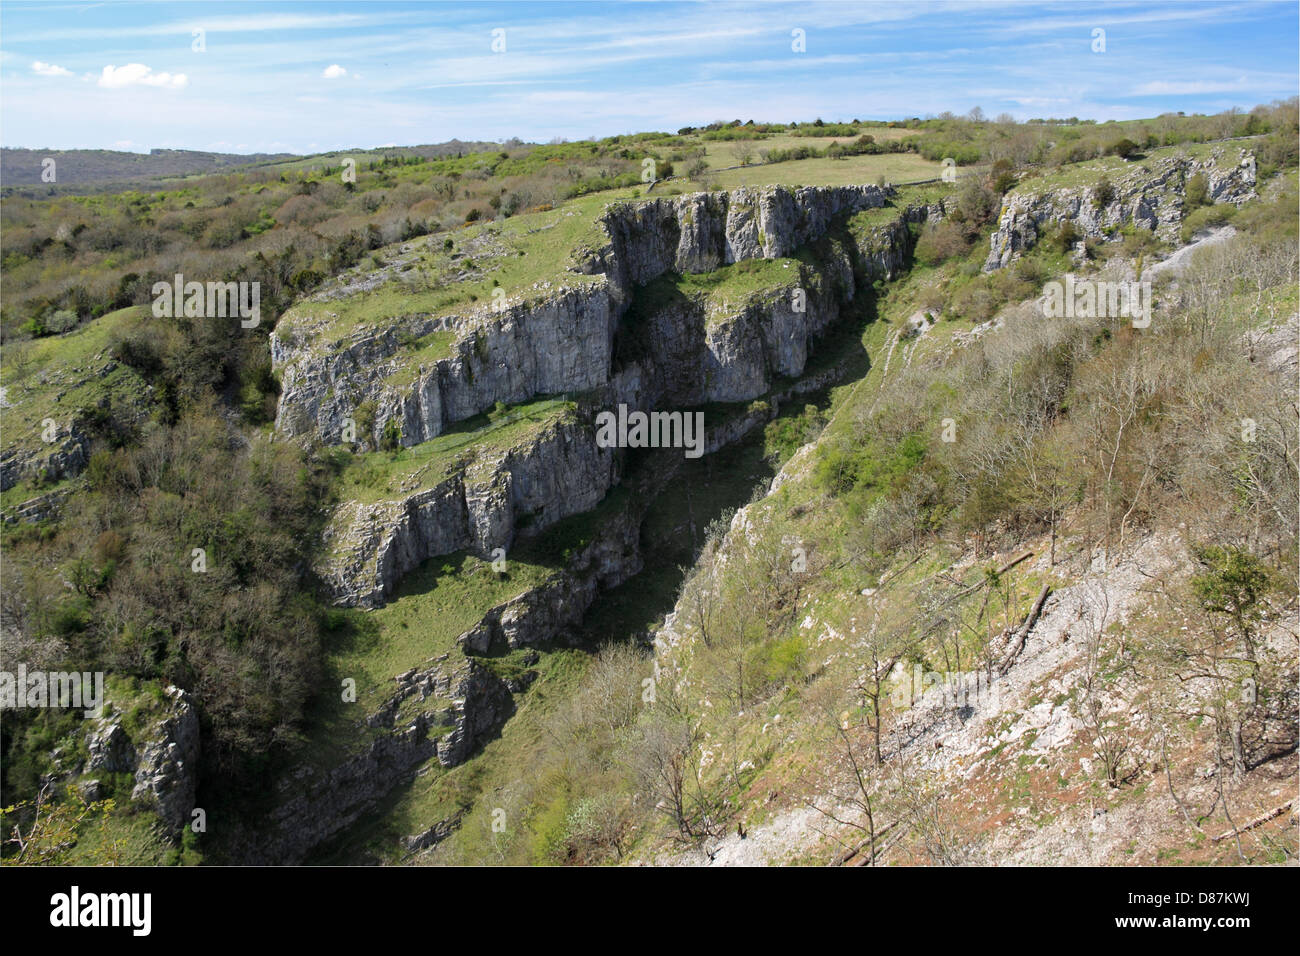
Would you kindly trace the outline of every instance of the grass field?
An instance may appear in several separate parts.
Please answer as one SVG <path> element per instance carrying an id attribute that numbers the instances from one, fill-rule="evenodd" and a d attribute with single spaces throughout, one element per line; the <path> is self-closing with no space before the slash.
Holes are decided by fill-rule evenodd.
<path id="1" fill-rule="evenodd" d="M 1231 144 L 1208 143 L 1204 144 L 1185 144 L 1146 151 L 1127 160 L 1114 155 L 1058 168 L 1043 175 L 1035 175 L 1024 178 L 1015 191 L 1020 193 L 1045 191 L 1049 189 L 1094 185 L 1104 174 L 1114 180 L 1143 167 L 1154 168 L 1154 164 L 1182 155 L 1195 160 L 1206 160 L 1217 148 L 1229 156 L 1235 155 Z"/>
<path id="2" fill-rule="evenodd" d="M 943 166 L 914 154 L 902 153 L 857 156 L 840 159 L 819 158 L 771 164 L 762 164 L 710 174 L 710 189 L 729 189 L 745 186 L 785 185 L 798 186 L 837 186 L 875 183 L 882 177 L 891 183 L 941 178 Z M 688 180 L 691 189 L 705 189 L 705 185 L 697 180 Z"/>
<path id="3" fill-rule="evenodd" d="M 297 304 L 281 319 L 286 328 L 295 325 L 336 340 L 358 330 L 385 327 L 396 318 L 418 315 L 450 315 L 459 311 L 490 307 L 496 288 L 503 289 L 508 306 L 526 301 L 533 285 L 548 279 L 576 285 L 598 281 L 597 277 L 565 272 L 584 252 L 600 246 L 602 235 L 595 221 L 607 202 L 635 197 L 635 192 L 625 189 L 586 196 L 553 210 L 515 216 L 507 220 L 471 226 L 450 235 L 394 245 L 378 250 L 375 258 L 382 262 L 401 255 L 401 246 L 415 246 L 415 259 L 402 261 L 403 271 L 394 272 L 382 286 L 339 296 L 328 287 L 322 294 Z M 365 264 L 343 277 L 345 282 L 372 269 Z"/>
<path id="4" fill-rule="evenodd" d="M 766 138 L 754 140 L 704 141 L 706 159 L 713 168 L 717 169 L 728 166 L 739 165 L 743 156 L 750 154 L 753 162 L 758 162 L 762 150 L 787 149 L 802 146 L 823 150 L 833 143 L 847 144 L 858 138 L 853 136 L 823 137 L 799 136 L 788 134 L 776 134 Z M 909 135 L 916 135 L 917 131 L 885 127 L 869 128 L 864 127 L 863 132 L 874 137 L 877 142 L 897 140 Z"/>
<path id="5" fill-rule="evenodd" d="M 5 449 L 20 447 L 29 451 L 43 448 L 41 436 L 44 421 L 52 418 L 59 430 L 60 439 L 66 437 L 71 420 L 85 411 L 100 408 L 110 399 L 118 408 L 147 400 L 145 382 L 135 370 L 113 359 L 110 349 L 115 335 L 140 322 L 149 321 L 149 307 L 136 306 L 109 313 L 69 333 L 4 344 L 0 381 L 4 389 L 0 415 Z"/>
<path id="6" fill-rule="evenodd" d="M 549 426 L 573 416 L 575 405 L 562 398 L 551 398 L 525 403 L 474 417 L 458 424 L 456 428 L 428 441 L 391 452 L 380 451 L 357 454 L 341 449 L 336 452 L 342 464 L 338 485 L 343 499 L 351 501 L 372 502 L 398 495 L 409 489 L 432 487 L 452 471 L 457 462 L 467 463 L 526 442 Z"/>

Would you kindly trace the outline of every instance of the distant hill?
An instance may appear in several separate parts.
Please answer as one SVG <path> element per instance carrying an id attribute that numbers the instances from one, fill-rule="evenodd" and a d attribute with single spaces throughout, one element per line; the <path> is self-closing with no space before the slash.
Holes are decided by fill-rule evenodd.
<path id="1" fill-rule="evenodd" d="M 236 154 L 174 149 L 153 149 L 148 154 L 91 149 L 59 150 L 0 148 L 0 183 L 7 185 L 41 185 L 42 161 L 47 158 L 55 159 L 58 185 L 122 182 L 209 173 L 235 167 L 281 161 L 296 158 L 293 154 Z"/>
<path id="2" fill-rule="evenodd" d="M 207 174 L 242 168 L 289 165 L 306 168 L 337 163 L 338 157 L 352 155 L 398 155 L 431 158 L 496 149 L 501 145 L 494 142 L 466 142 L 452 140 L 444 143 L 412 146 L 342 150 L 304 156 L 290 153 L 237 154 L 175 149 L 153 149 L 148 154 L 94 149 L 56 150 L 17 148 L 0 148 L 0 186 L 45 186 L 41 178 L 43 160 L 49 158 L 56 160 L 57 186 L 95 185 L 138 182 Z"/>

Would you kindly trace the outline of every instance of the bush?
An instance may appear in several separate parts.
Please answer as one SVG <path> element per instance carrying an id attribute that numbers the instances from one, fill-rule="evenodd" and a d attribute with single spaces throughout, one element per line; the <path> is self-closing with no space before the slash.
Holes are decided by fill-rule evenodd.
<path id="1" fill-rule="evenodd" d="M 396 451 L 400 447 L 402 434 L 400 426 L 395 418 L 390 418 L 385 424 L 380 439 L 380 449 L 391 452 Z"/>
<path id="2" fill-rule="evenodd" d="M 1197 232 L 1225 224 L 1231 220 L 1237 211 L 1236 207 L 1228 203 L 1199 207 L 1184 217 L 1181 227 L 1181 237 L 1184 242 L 1189 242 Z"/>
<path id="3" fill-rule="evenodd" d="M 1106 150 L 1107 154 L 1115 155 L 1120 157 L 1126 159 L 1136 153 L 1139 149 L 1138 144 L 1127 138 L 1122 138 L 1109 145 Z"/>
<path id="4" fill-rule="evenodd" d="M 1092 191 L 1092 199 L 1094 208 L 1099 210 L 1113 201 L 1115 197 L 1115 193 L 1114 186 L 1108 178 L 1103 176 L 1095 185 Z"/>
<path id="5" fill-rule="evenodd" d="M 972 246 L 960 224 L 952 220 L 945 220 L 937 224 L 926 227 L 916 245 L 914 255 L 917 260 L 928 266 L 936 266 L 949 259 L 966 255 Z"/>
<path id="6" fill-rule="evenodd" d="M 1068 254 L 1080 239 L 1081 235 L 1073 222 L 1068 220 L 1061 223 L 1059 227 L 1049 238 L 1048 247 L 1053 251 L 1063 254 Z"/>
<path id="7" fill-rule="evenodd" d="M 1184 206 L 1185 214 L 1206 205 L 1211 203 L 1208 193 L 1208 181 L 1204 173 L 1197 173 L 1186 180 L 1184 188 Z"/>

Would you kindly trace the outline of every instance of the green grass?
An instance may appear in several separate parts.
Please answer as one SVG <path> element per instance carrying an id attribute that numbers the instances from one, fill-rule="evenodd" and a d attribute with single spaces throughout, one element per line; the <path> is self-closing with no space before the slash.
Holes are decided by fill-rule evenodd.
<path id="1" fill-rule="evenodd" d="M 332 665 L 339 671 L 357 675 L 358 687 L 386 685 L 391 690 L 391 678 L 454 648 L 456 638 L 479 622 L 489 609 L 540 585 L 557 569 L 533 563 L 512 552 L 504 575 L 497 575 L 489 562 L 462 552 L 453 555 L 431 558 L 403 579 L 390 603 L 368 614 L 377 630 L 373 641 L 355 645 L 331 657 Z"/>
<path id="2" fill-rule="evenodd" d="M 855 140 L 857 136 L 797 136 L 790 133 L 777 133 L 753 140 L 703 140 L 705 158 L 713 169 L 717 169 L 740 164 L 741 156 L 747 153 L 752 155 L 753 162 L 758 162 L 762 150 L 787 149 L 803 146 L 822 150 L 834 143 L 847 144 Z M 877 142 L 900 139 L 916 132 L 912 130 L 862 126 L 860 132 L 873 136 Z"/>
<path id="3" fill-rule="evenodd" d="M 103 865 L 111 861 L 112 865 L 131 866 L 158 866 L 171 864 L 174 852 L 168 840 L 160 833 L 157 816 L 147 811 L 116 810 L 111 813 L 78 829 L 76 843 L 69 850 L 63 865 L 76 866 Z M 118 804 L 127 802 L 119 799 Z"/>
<path id="4" fill-rule="evenodd" d="M 453 669 L 461 653 L 455 639 L 479 622 L 490 609 L 543 583 L 555 570 L 510 555 L 505 575 L 496 575 L 490 562 L 463 552 L 429 559 L 403 578 L 390 602 L 375 611 L 352 610 L 336 612 L 336 625 L 327 643 L 326 684 L 342 689 L 344 679 L 355 680 L 356 702 L 343 702 L 342 692 L 321 695 L 311 709 L 299 758 L 322 768 L 353 755 L 362 744 L 381 732 L 361 725 L 363 718 L 373 713 L 397 690 L 392 678 L 412 668 L 432 666 L 432 659 L 446 653 L 452 654 L 446 669 Z M 421 708 L 434 706 L 425 700 Z"/>
<path id="5" fill-rule="evenodd" d="M 833 186 L 873 184 L 882 177 L 889 182 L 903 182 L 939 178 L 942 174 L 942 165 L 914 154 L 901 153 L 855 156 L 838 159 L 820 158 L 759 165 L 716 172 L 710 178 L 711 188 L 720 189 L 774 185 L 807 186 Z M 803 138 L 802 143 L 808 144 L 816 141 Z"/>
<path id="6" fill-rule="evenodd" d="M 597 220 L 605 205 L 617 197 L 628 198 L 633 194 L 623 189 L 584 197 L 553 210 L 516 216 L 503 221 L 471 226 L 457 232 L 389 246 L 376 253 L 384 261 L 410 261 L 400 248 L 407 244 L 419 251 L 408 272 L 393 271 L 380 287 L 332 298 L 331 288 L 292 307 L 280 322 L 285 329 L 297 327 L 336 342 L 355 332 L 387 328 L 397 319 L 418 316 L 445 316 L 492 307 L 496 288 L 504 290 L 506 305 L 513 306 L 554 293 L 531 288 L 542 281 L 574 286 L 599 282 L 601 277 L 578 274 L 570 268 L 605 242 Z M 344 275 L 354 277 L 369 270 L 361 269 Z M 449 239 L 453 248 L 444 248 Z"/>
<path id="7" fill-rule="evenodd" d="M 384 380 L 391 386 L 407 385 L 416 379 L 422 367 L 428 367 L 439 360 L 450 357 L 456 333 L 450 330 L 434 330 L 411 342 L 403 355 L 403 364 Z"/>
<path id="8" fill-rule="evenodd" d="M 19 447 L 36 452 L 47 446 L 41 437 L 44 419 L 54 419 L 61 438 L 66 438 L 71 419 L 110 400 L 115 405 L 143 403 L 147 397 L 145 382 L 133 369 L 113 359 L 110 350 L 113 336 L 149 316 L 149 307 L 136 306 L 106 314 L 65 335 L 50 336 L 5 345 L 0 373 L 7 406 L 0 411 L 5 448 Z"/>
<path id="9" fill-rule="evenodd" d="M 1207 160 L 1215 149 L 1220 149 L 1230 160 L 1233 154 L 1231 144 L 1208 143 L 1204 144 L 1186 144 L 1149 150 L 1140 154 L 1140 158 L 1125 160 L 1113 155 L 1080 163 L 1067 165 L 1047 174 L 1025 178 L 1013 193 L 1039 193 L 1050 189 L 1092 186 L 1105 175 L 1114 182 L 1120 178 L 1138 172 L 1141 168 L 1154 169 L 1156 163 L 1181 155 L 1196 160 Z"/>
<path id="10" fill-rule="evenodd" d="M 665 274 L 637 289 L 632 306 L 624 321 L 630 328 L 674 304 L 683 305 L 690 302 L 705 306 L 707 320 L 711 322 L 725 317 L 752 300 L 776 294 L 782 290 L 801 284 L 801 258 L 746 260 L 705 273 L 680 274 L 672 273 Z"/>
<path id="11" fill-rule="evenodd" d="M 342 500 L 371 503 L 432 486 L 453 472 L 458 465 L 465 466 L 529 442 L 550 425 L 575 419 L 577 405 L 564 398 L 546 398 L 479 415 L 458 424 L 456 428 L 428 441 L 392 452 L 380 451 L 357 454 L 342 448 L 335 450 L 334 457 L 341 470 L 337 485 Z"/>

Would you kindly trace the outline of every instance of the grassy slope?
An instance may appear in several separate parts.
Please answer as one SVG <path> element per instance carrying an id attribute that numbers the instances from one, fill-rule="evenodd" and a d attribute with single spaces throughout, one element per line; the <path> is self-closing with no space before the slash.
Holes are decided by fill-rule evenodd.
<path id="1" fill-rule="evenodd" d="M 0 418 L 4 449 L 37 456 L 53 447 L 42 440 L 46 420 L 55 422 L 59 441 L 66 439 L 71 422 L 110 405 L 132 418 L 149 403 L 149 390 L 143 378 L 132 368 L 112 358 L 111 349 L 113 338 L 148 317 L 148 307 L 138 306 L 119 310 L 66 334 L 4 345 L 0 384 L 4 389 Z M 54 490 L 47 484 L 38 488 L 28 479 L 4 491 L 2 503 L 7 507 L 20 503 L 38 492 Z"/>
<path id="2" fill-rule="evenodd" d="M 453 429 L 431 440 L 392 452 L 381 451 L 356 454 L 341 448 L 334 454 L 341 467 L 338 485 L 340 496 L 347 501 L 373 502 L 392 498 L 419 488 L 432 487 L 459 467 L 525 445 L 549 426 L 574 419 L 575 404 L 562 398 L 545 398 L 480 415 L 460 423 Z"/>
<path id="3" fill-rule="evenodd" d="M 578 199 L 555 210 L 514 216 L 502 222 L 472 225 L 448 237 L 429 237 L 376 250 L 375 259 L 401 258 L 402 271 L 391 270 L 382 286 L 352 292 L 331 283 L 316 295 L 295 305 L 281 320 L 284 330 L 299 329 L 334 343 L 355 332 L 385 328 L 407 316 L 444 316 L 491 307 L 496 288 L 503 290 L 510 307 L 546 294 L 532 288 L 544 280 L 574 286 L 600 281 L 568 270 L 585 252 L 599 246 L 602 234 L 595 220 L 615 195 L 626 199 L 633 195 L 625 190 L 612 195 L 604 193 Z M 426 344 L 430 359 L 445 355 L 451 338 L 445 336 Z M 372 267 L 363 265 L 340 278 L 347 285 Z M 400 257 L 403 246 L 414 246 L 414 256 Z"/>

